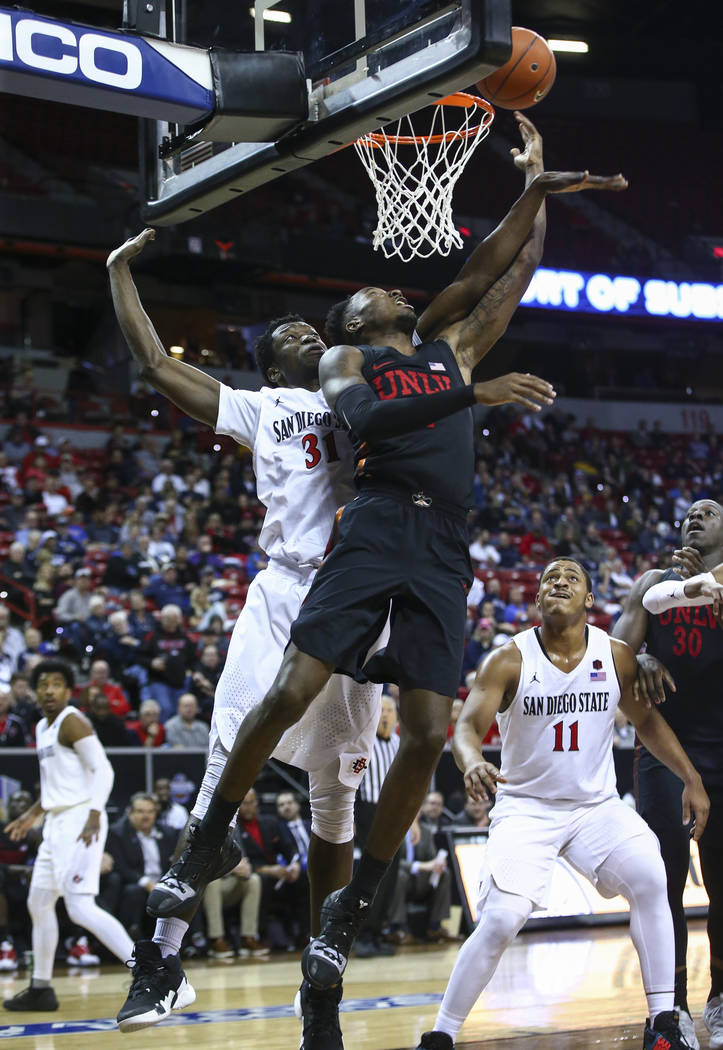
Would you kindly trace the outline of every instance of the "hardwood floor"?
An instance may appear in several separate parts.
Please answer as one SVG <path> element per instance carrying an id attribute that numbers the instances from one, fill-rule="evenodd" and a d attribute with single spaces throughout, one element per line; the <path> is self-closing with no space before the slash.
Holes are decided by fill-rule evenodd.
<path id="1" fill-rule="evenodd" d="M 625 926 L 568 932 L 538 931 L 520 936 L 504 957 L 496 974 L 459 1035 L 457 1047 L 491 1050 L 622 1050 L 640 1046 L 646 1009 L 636 955 Z M 3 1050 L 118 1050 L 166 1050 L 167 1046 L 200 1050 L 227 1050 L 228 1046 L 284 1050 L 297 1050 L 300 1030 L 291 1005 L 299 980 L 298 956 L 259 961 L 189 963 L 187 973 L 198 994 L 195 1004 L 156 1027 L 121 1037 L 112 1020 L 124 1000 L 129 978 L 119 966 L 77 974 L 59 969 L 53 983 L 61 1003 L 58 1013 L 28 1015 L 0 1011 L 0 1042 Z M 457 949 L 411 948 L 392 958 L 352 960 L 346 973 L 342 1023 L 347 1050 L 412 1050 L 424 1030 L 431 1028 Z M 708 952 L 704 924 L 692 922 L 688 957 L 690 1000 L 703 1047 L 708 1041 L 700 1016 L 708 990 Z M 25 978 L 0 976 L 0 993 L 5 999 L 26 984 Z"/>

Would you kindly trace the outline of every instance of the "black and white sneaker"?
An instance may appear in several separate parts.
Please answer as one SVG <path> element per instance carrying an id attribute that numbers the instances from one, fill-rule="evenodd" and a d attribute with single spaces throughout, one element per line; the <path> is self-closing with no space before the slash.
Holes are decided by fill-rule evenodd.
<path id="1" fill-rule="evenodd" d="M 296 1016 L 303 1020 L 303 1031 L 299 1050 L 345 1050 L 339 1022 L 339 1007 L 342 997 L 342 986 L 341 982 L 333 988 L 325 991 L 320 991 L 312 987 L 308 981 L 303 981 L 295 999 L 294 1006 Z"/>
<path id="2" fill-rule="evenodd" d="M 175 955 L 162 957 L 159 946 L 150 940 L 136 942 L 134 950 L 134 964 L 132 968 L 132 981 L 127 999 L 117 1016 L 117 1025 L 122 1033 L 131 1033 L 156 1024 L 168 1016 L 174 1010 L 179 1010 L 190 1005 L 195 1001 L 196 995 L 182 968 L 179 956 Z"/>
<path id="3" fill-rule="evenodd" d="M 198 824 L 189 828 L 189 841 L 177 860 L 162 877 L 148 896 L 146 910 L 148 914 L 156 918 L 182 917 L 189 907 L 200 902 L 206 886 L 211 882 L 224 876 L 236 867 L 244 854 L 235 832 L 229 834 L 220 849 L 205 841 Z"/>
<path id="4" fill-rule="evenodd" d="M 303 977 L 315 988 L 321 990 L 329 989 L 340 981 L 346 967 L 353 942 L 361 926 L 370 902 L 351 895 L 345 887 L 328 895 L 321 908 L 321 932 L 304 950 L 301 961 Z"/>

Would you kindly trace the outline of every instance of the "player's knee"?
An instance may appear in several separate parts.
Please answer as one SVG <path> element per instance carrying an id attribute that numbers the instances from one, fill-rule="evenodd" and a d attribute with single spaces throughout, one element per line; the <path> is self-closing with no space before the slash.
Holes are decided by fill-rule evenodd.
<path id="1" fill-rule="evenodd" d="M 313 834 L 324 841 L 333 844 L 340 844 L 348 842 L 354 837 L 354 804 L 356 789 L 342 784 L 338 778 L 338 763 L 334 763 L 321 772 L 311 772 L 309 780 L 311 811 L 311 829 Z"/>
<path id="2" fill-rule="evenodd" d="M 647 900 L 659 899 L 667 903 L 667 878 L 665 866 L 658 851 L 651 849 L 645 859 L 645 863 L 641 865 L 635 880 L 635 892 L 638 897 Z"/>
<path id="3" fill-rule="evenodd" d="M 277 681 L 267 695 L 263 703 L 268 717 L 272 718 L 276 721 L 281 721 L 289 727 L 299 721 L 307 709 L 312 699 L 302 683 L 288 676 Z"/>
<path id="4" fill-rule="evenodd" d="M 84 926 L 89 917 L 89 914 L 95 906 L 94 900 L 90 894 L 65 893 L 64 897 L 64 901 L 67 913 L 71 922 L 76 925 Z"/>
<path id="5" fill-rule="evenodd" d="M 526 920 L 526 916 L 522 914 L 516 909 L 501 907 L 483 909 L 480 921 L 480 926 L 484 931 L 484 937 L 491 944 L 498 945 L 503 948 L 509 947 Z"/>
<path id="6" fill-rule="evenodd" d="M 27 908 L 32 920 L 36 923 L 48 912 L 55 907 L 56 896 L 46 890 L 31 887 L 27 900 Z"/>
<path id="7" fill-rule="evenodd" d="M 402 740 L 401 747 L 409 751 L 413 751 L 418 760 L 436 761 L 445 744 L 447 732 L 447 725 L 432 725 L 419 725 L 410 730 L 405 725 L 405 731 Z"/>

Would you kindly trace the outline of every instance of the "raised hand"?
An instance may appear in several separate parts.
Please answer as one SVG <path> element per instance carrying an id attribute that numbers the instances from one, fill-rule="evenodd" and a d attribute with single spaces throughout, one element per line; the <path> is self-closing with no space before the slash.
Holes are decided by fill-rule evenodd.
<path id="1" fill-rule="evenodd" d="M 581 172 L 543 172 L 537 176 L 535 181 L 539 183 L 546 193 L 555 193 L 576 192 L 587 189 L 621 191 L 628 187 L 628 183 L 622 174 L 607 176 L 590 175 L 588 171 Z"/>
<path id="2" fill-rule="evenodd" d="M 147 228 L 139 234 L 125 241 L 123 245 L 113 250 L 108 257 L 106 265 L 109 270 L 114 264 L 123 263 L 127 264 L 130 260 L 139 255 L 149 241 L 155 239 L 155 230 L 151 228 Z"/>
<path id="3" fill-rule="evenodd" d="M 551 405 L 556 395 L 554 388 L 546 381 L 530 374 L 523 374 L 514 372 L 489 381 L 474 384 L 474 394 L 477 404 L 494 405 L 509 403 L 515 403 L 537 412 L 543 407 Z"/>
<path id="4" fill-rule="evenodd" d="M 697 549 L 690 547 L 684 547 L 673 552 L 672 559 L 674 567 L 681 577 L 688 579 L 693 576 L 698 575 L 707 571 L 701 555 Z"/>
<path id="5" fill-rule="evenodd" d="M 542 137 L 532 121 L 520 111 L 515 111 L 514 116 L 517 121 L 523 144 L 523 151 L 514 146 L 510 151 L 516 165 L 519 169 L 524 171 L 530 168 L 536 168 L 541 172 L 543 168 Z"/>

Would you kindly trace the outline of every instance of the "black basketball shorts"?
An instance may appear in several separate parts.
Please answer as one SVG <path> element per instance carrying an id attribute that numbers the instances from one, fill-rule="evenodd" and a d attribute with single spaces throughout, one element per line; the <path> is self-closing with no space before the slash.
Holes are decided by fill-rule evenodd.
<path id="1" fill-rule="evenodd" d="M 359 681 L 394 682 L 407 689 L 421 688 L 454 698 L 459 682 L 464 648 L 467 594 L 473 577 L 469 555 L 465 513 L 415 505 L 410 496 L 365 491 L 344 508 L 337 522 L 337 541 L 323 563 L 291 629 L 291 640 L 297 648 Z M 367 654 L 384 627 L 391 611 L 389 644 L 367 660 Z"/>

